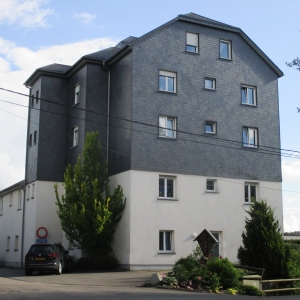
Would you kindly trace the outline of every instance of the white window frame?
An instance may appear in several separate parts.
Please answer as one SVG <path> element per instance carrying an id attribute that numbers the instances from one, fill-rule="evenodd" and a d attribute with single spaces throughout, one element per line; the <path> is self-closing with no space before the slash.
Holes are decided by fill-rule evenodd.
<path id="1" fill-rule="evenodd" d="M 199 34 L 197 33 L 186 32 L 186 49 L 184 49 L 188 52 L 195 53 L 199 53 Z M 194 51 L 190 49 L 187 48 L 189 47 L 194 48 Z"/>
<path id="2" fill-rule="evenodd" d="M 165 176 L 159 176 L 159 197 L 157 198 L 162 199 L 175 199 L 175 177 Z M 168 193 L 168 180 L 172 180 L 173 184 L 173 196 L 168 196 L 167 191 Z M 160 192 L 160 181 L 163 180 L 164 180 L 164 185 L 163 196 Z"/>
<path id="3" fill-rule="evenodd" d="M 212 90 L 216 90 L 216 79 L 212 78 L 205 78 L 204 85 L 205 89 Z M 209 82 L 212 83 L 212 87 L 209 87 L 207 83 Z"/>
<path id="4" fill-rule="evenodd" d="M 243 143 L 243 147 L 258 148 L 258 130 L 257 128 L 247 127 L 243 127 L 242 135 Z M 254 140 L 254 143 L 250 142 L 253 140 Z"/>
<path id="5" fill-rule="evenodd" d="M 215 179 L 207 179 L 206 182 L 206 192 L 211 193 L 216 193 L 217 191 L 217 180 Z M 209 182 L 213 182 L 213 189 L 210 189 L 208 188 Z"/>
<path id="6" fill-rule="evenodd" d="M 259 187 L 258 183 L 254 182 L 245 182 L 244 185 L 244 203 L 246 204 L 250 204 L 254 202 L 252 202 L 251 191 L 251 187 L 255 187 L 255 200 L 258 199 L 258 185 Z M 247 199 L 246 194 L 246 190 L 247 188 L 248 198 L 249 198 L 249 194 L 250 195 L 250 199 L 249 199 Z"/>
<path id="7" fill-rule="evenodd" d="M 227 40 L 220 39 L 219 44 L 220 58 L 223 59 L 231 60 L 232 58 L 232 42 Z M 221 44 L 227 44 L 228 56 L 228 57 L 221 56 L 222 52 L 221 54 Z"/>
<path id="8" fill-rule="evenodd" d="M 78 139 L 79 127 L 77 126 L 76 125 L 73 129 L 73 147 L 79 146 L 78 145 Z"/>
<path id="9" fill-rule="evenodd" d="M 19 211 L 22 207 L 23 192 L 23 190 L 19 190 L 18 197 L 18 209 Z"/>
<path id="10" fill-rule="evenodd" d="M 159 91 L 167 92 L 172 93 L 176 93 L 177 89 L 177 82 L 176 77 L 177 79 L 177 73 L 175 72 L 166 71 L 162 70 L 159 70 Z M 173 81 L 173 90 L 169 90 L 169 79 L 172 79 Z M 161 86 L 160 82 L 161 77 L 164 77 L 165 79 L 165 86 Z"/>
<path id="11" fill-rule="evenodd" d="M 27 186 L 26 200 L 29 200 L 30 198 L 30 185 Z"/>
<path id="12" fill-rule="evenodd" d="M 8 236 L 7 239 L 6 251 L 10 251 L 10 236 Z"/>
<path id="13" fill-rule="evenodd" d="M 75 92 L 74 105 L 78 104 L 80 101 L 80 85 L 79 83 L 75 85 Z"/>
<path id="14" fill-rule="evenodd" d="M 159 245 L 158 250 L 159 248 L 159 253 L 172 253 L 174 252 L 173 248 L 174 250 L 174 231 L 170 230 L 160 230 L 159 233 Z M 161 235 L 162 233 L 163 241 L 162 248 L 160 242 L 160 241 Z M 171 245 L 170 246 L 170 249 L 167 249 L 167 244 Z M 169 236 L 170 240 L 168 242 L 167 239 Z M 167 233 L 169 234 L 166 234 Z"/>
<path id="15" fill-rule="evenodd" d="M 211 234 L 217 239 L 219 243 L 215 244 L 212 248 L 210 254 L 213 254 L 216 258 L 216 255 L 214 251 L 212 250 L 215 248 L 219 249 L 218 250 L 218 257 L 222 256 L 222 251 L 221 251 L 222 249 L 221 244 L 222 236 L 222 232 L 218 231 L 210 231 Z"/>
<path id="16" fill-rule="evenodd" d="M 206 121 L 205 124 L 205 133 L 210 134 L 216 134 L 217 132 L 217 123 L 213 121 Z M 208 126 L 208 125 L 212 126 L 212 133 L 211 131 L 207 131 L 206 126 Z"/>
<path id="17" fill-rule="evenodd" d="M 0 198 L 0 215 L 3 215 L 3 198 Z"/>
<path id="18" fill-rule="evenodd" d="M 241 88 L 241 101 L 243 105 L 257 106 L 256 105 L 256 87 L 252 86 L 242 85 Z M 249 96 L 248 98 L 249 92 L 249 90 L 252 90 L 253 104 L 249 102 Z M 246 92 L 245 95 L 246 93 L 246 102 L 243 102 L 243 90 L 247 91 Z"/>
<path id="19" fill-rule="evenodd" d="M 159 137 L 168 138 L 176 138 L 176 117 L 163 116 L 159 116 Z M 172 122 L 172 128 L 168 128 L 168 123 L 171 122 Z"/>
<path id="20" fill-rule="evenodd" d="M 18 251 L 19 240 L 19 236 L 15 236 L 15 246 L 14 251 Z"/>

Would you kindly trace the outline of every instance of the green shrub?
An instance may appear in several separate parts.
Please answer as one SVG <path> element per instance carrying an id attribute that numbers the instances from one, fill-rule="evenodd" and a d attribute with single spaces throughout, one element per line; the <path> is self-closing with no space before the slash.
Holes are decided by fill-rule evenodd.
<path id="1" fill-rule="evenodd" d="M 220 281 L 220 283 L 224 289 L 239 287 L 239 275 L 238 271 L 234 268 L 234 266 L 227 258 L 223 259 L 221 259 L 215 258 L 217 259 L 212 259 L 208 260 L 207 265 L 207 270 L 215 274 L 219 277 Z"/>
<path id="2" fill-rule="evenodd" d="M 238 294 L 242 295 L 257 296 L 264 296 L 264 293 L 257 288 L 253 286 L 247 285 L 240 285 L 238 289 Z"/>

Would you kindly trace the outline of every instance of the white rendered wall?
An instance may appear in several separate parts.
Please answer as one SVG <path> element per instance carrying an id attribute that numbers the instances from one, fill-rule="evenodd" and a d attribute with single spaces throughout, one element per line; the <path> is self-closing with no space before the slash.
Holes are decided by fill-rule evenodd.
<path id="1" fill-rule="evenodd" d="M 125 266 L 130 265 L 130 269 L 162 269 L 170 267 L 180 258 L 189 255 L 197 245 L 193 240 L 192 233 L 199 233 L 204 229 L 220 233 L 220 254 L 233 262 L 237 262 L 237 249 L 242 243 L 241 235 L 245 225 L 245 212 L 249 207 L 244 201 L 244 180 L 225 178 L 208 178 L 217 180 L 218 193 L 206 193 L 206 181 L 207 177 L 187 175 L 182 175 L 137 171 L 128 171 L 112 177 L 111 182 L 112 187 L 119 183 L 123 187 L 127 200 L 126 208 L 115 235 L 114 249 L 118 259 Z M 282 206 L 281 183 L 255 181 L 259 184 L 257 198 L 267 199 L 268 203 L 275 209 L 275 215 L 282 228 Z M 160 175 L 175 176 L 175 195 L 176 201 L 158 199 L 158 184 Z M 159 243 L 159 230 L 174 230 L 174 253 L 168 254 L 158 253 Z"/>
<path id="2" fill-rule="evenodd" d="M 23 201 L 23 193 L 22 191 L 21 208 L 19 207 L 18 203 L 20 195 L 20 191 L 19 189 L 12 192 L 9 192 L 5 195 L 1 197 L 3 200 L 3 213 L 0 217 L 0 265 L 3 266 L 17 267 L 21 267 L 21 250 L 22 228 Z M 7 237 L 10 237 L 9 247 L 7 247 Z M 19 244 L 15 245 L 15 239 L 18 235 L 18 243 Z M 12 193 L 12 202 L 9 201 Z"/>

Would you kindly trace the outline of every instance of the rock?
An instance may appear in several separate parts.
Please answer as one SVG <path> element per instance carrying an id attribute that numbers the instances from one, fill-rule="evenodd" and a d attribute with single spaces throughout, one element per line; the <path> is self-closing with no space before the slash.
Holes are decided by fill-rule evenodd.
<path id="1" fill-rule="evenodd" d="M 146 282 L 146 284 L 150 284 L 150 285 L 154 286 L 161 282 L 162 280 L 162 276 L 158 273 L 156 273 L 152 275 Z"/>

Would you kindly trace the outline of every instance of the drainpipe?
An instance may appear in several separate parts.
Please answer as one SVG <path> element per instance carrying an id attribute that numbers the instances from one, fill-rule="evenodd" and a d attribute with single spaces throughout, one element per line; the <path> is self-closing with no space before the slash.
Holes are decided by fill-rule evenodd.
<path id="1" fill-rule="evenodd" d="M 30 95 L 31 87 L 27 86 L 25 87 L 29 88 L 29 102 L 28 109 L 27 128 L 26 147 L 25 166 L 25 177 L 23 187 L 23 205 L 22 220 L 21 247 L 21 268 L 24 268 L 24 262 L 23 258 L 24 254 L 24 243 L 25 237 L 24 239 L 25 225 L 25 206 L 26 200 L 25 202 L 26 197 L 26 193 L 27 177 L 27 171 L 28 151 L 28 138 L 29 134 L 30 114 L 30 99 L 31 99 Z"/>
<path id="2" fill-rule="evenodd" d="M 107 166 L 108 167 L 109 149 L 109 133 L 110 118 L 109 120 L 110 114 L 110 70 L 105 64 L 106 61 L 104 59 L 103 64 L 104 68 L 108 71 L 108 91 L 107 108 L 107 148 L 106 152 Z"/>

